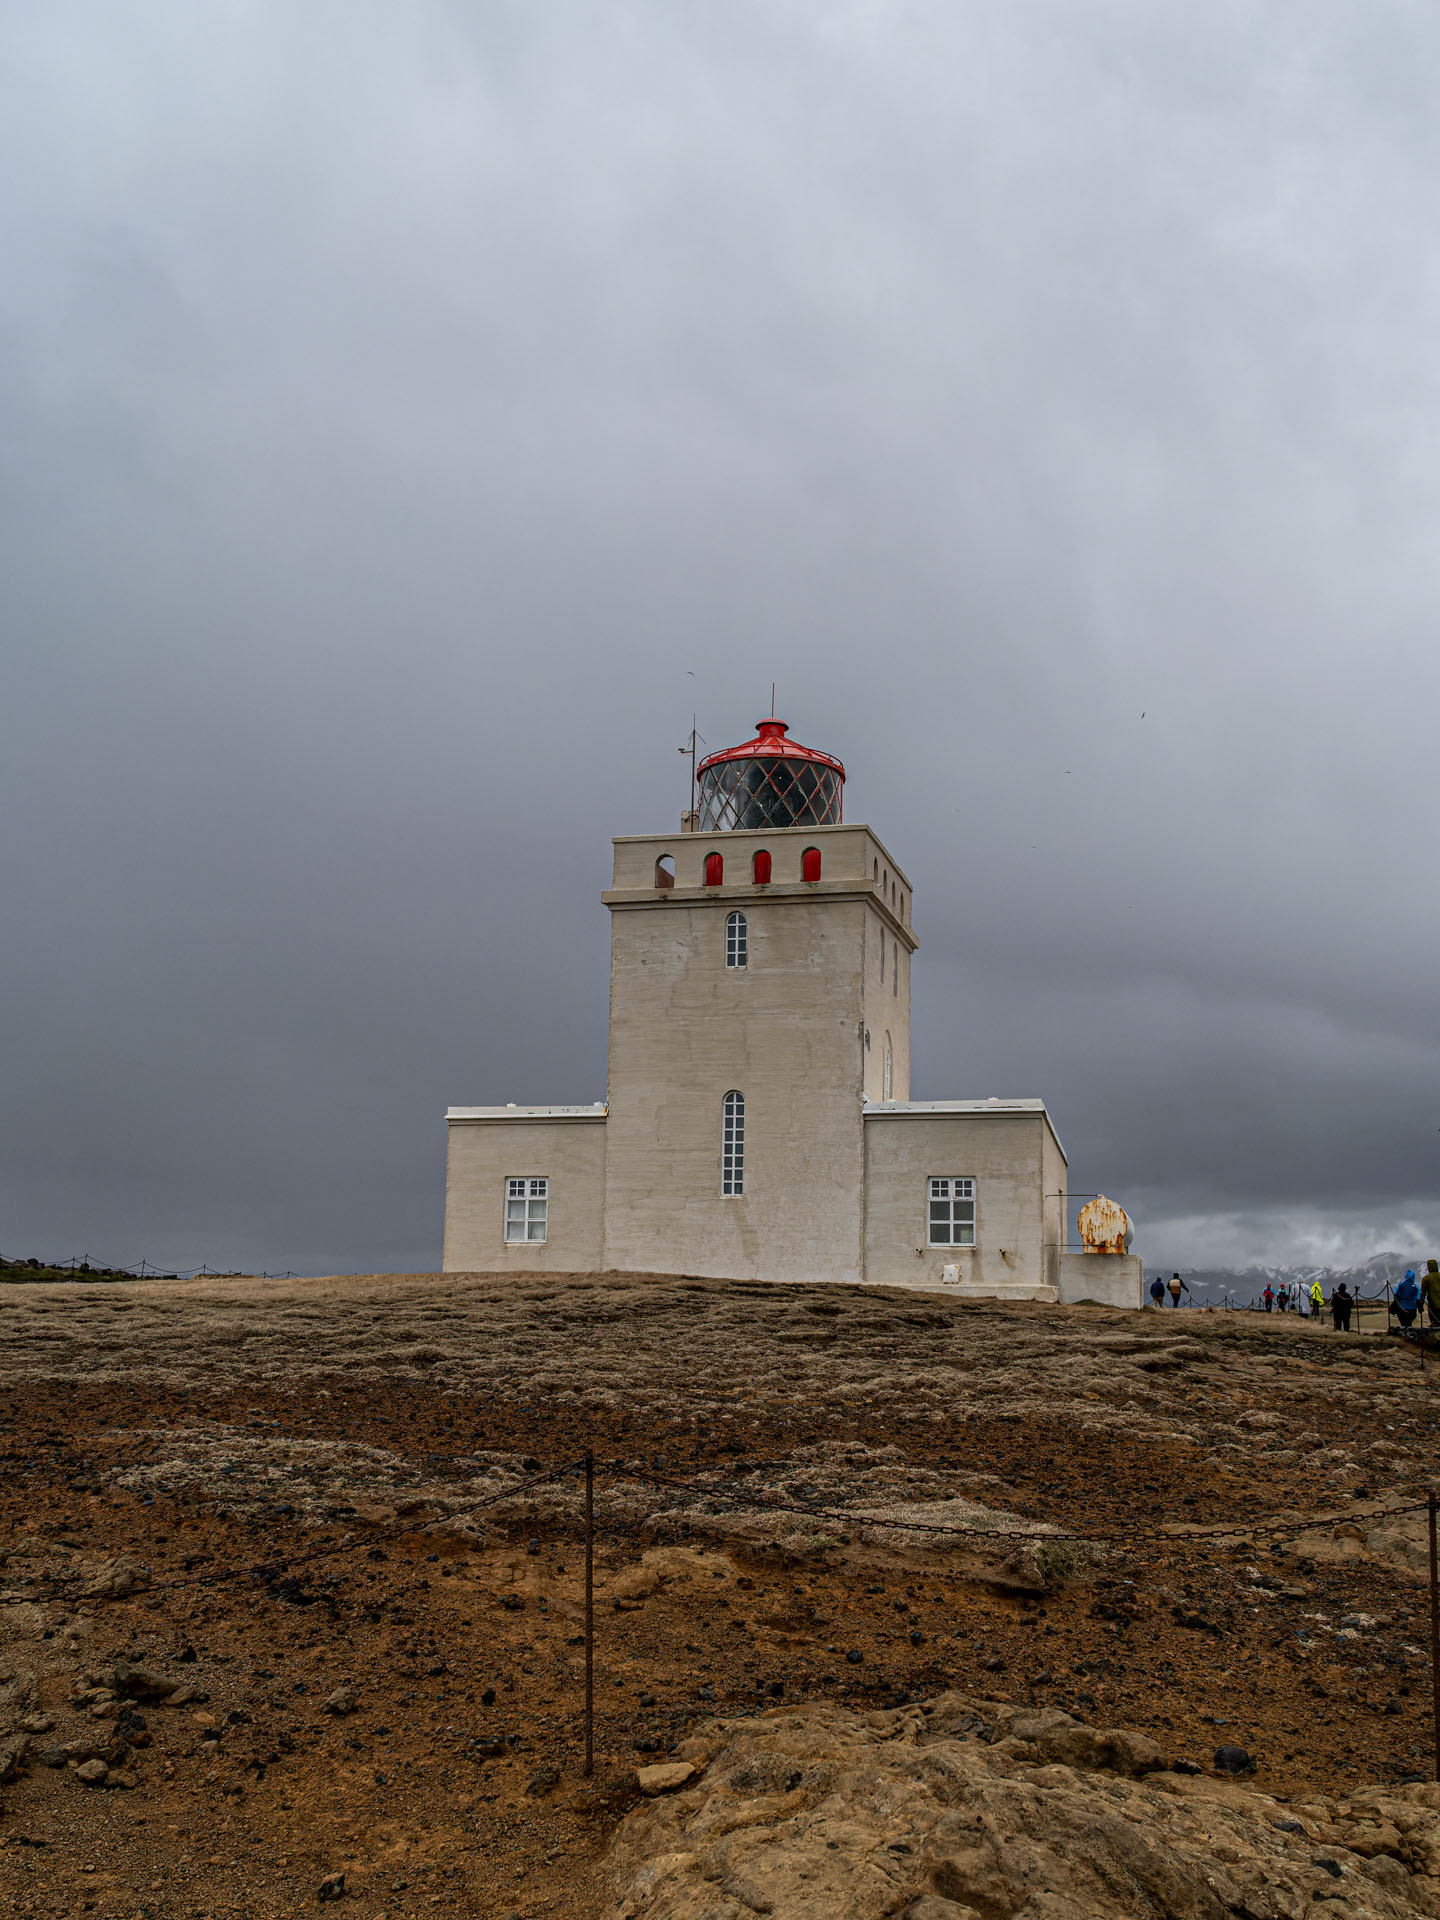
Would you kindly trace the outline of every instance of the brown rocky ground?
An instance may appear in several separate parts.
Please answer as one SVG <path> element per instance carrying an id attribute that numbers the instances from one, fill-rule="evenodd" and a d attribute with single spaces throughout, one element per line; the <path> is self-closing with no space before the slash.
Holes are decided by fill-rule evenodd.
<path id="1" fill-rule="evenodd" d="M 1145 1820 L 1185 1886 L 1181 1825 L 1237 1794 L 1256 1833 L 1279 1833 L 1267 1794 L 1296 1810 L 1282 1914 L 1367 1886 L 1360 1912 L 1430 1911 L 1425 1855 L 1429 1758 L 1423 1515 L 1407 1510 L 1432 1479 L 1436 1376 L 1409 1346 L 1260 1316 L 986 1308 L 911 1293 L 632 1278 L 388 1277 L 6 1288 L 1 1307 L 0 1913 L 280 1916 L 310 1910 L 344 1873 L 344 1913 L 594 1914 L 634 1907 L 637 1872 L 658 1915 L 805 1912 L 807 1861 L 765 1867 L 785 1896 L 706 1877 L 710 1851 L 661 1828 L 720 1819 L 852 1861 L 887 1852 L 889 1913 L 917 1894 L 996 1917 L 1048 1913 L 998 1859 L 993 1882 L 930 1870 L 936 1835 L 814 1839 L 824 1780 L 736 1787 L 738 1741 L 817 1743 L 923 1757 L 922 1731 L 956 1689 L 969 1704 L 944 1741 L 954 1776 L 986 1768 L 960 1799 L 1053 1856 L 1066 1823 Z M 1139 1731 L 1201 1776 L 1069 1766 L 1004 1733 L 1007 1708 Z M 596 1777 L 581 1779 L 580 1484 L 571 1467 L 589 1445 L 598 1455 Z M 717 1756 L 675 1799 L 640 1801 L 633 1770 L 684 1750 Z M 1214 1749 L 1233 1742 L 1256 1757 L 1255 1790 L 1213 1778 Z M 1341 1845 L 1368 1824 L 1399 1834 L 1402 1814 L 1416 1834 L 1390 1850 Z M 1129 1912 L 1190 1911 L 1178 1899 L 1140 1889 Z M 1266 1861 L 1265 1847 L 1225 1833 L 1214 1844 Z M 1109 1912 L 1093 1888 L 1067 1911 Z M 1299 1861 L 1334 1855 L 1343 1877 Z"/>

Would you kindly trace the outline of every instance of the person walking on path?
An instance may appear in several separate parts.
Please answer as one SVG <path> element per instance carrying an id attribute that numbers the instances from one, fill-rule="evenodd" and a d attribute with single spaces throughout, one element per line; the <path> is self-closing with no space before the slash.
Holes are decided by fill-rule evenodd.
<path id="1" fill-rule="evenodd" d="M 1158 1272 L 1152 1281 L 1149 1292 L 1153 1305 L 1157 1308 L 1162 1308 L 1165 1295 L 1165 1284 Z M 1436 1279 L 1440 1279 L 1439 1274 Z"/>
<path id="2" fill-rule="evenodd" d="M 1349 1332 L 1351 1328 L 1351 1317 L 1354 1300 L 1343 1280 L 1334 1288 L 1331 1298 L 1331 1311 L 1335 1330 Z"/>
<path id="3" fill-rule="evenodd" d="M 1311 1318 L 1318 1318 L 1322 1315 L 1324 1308 L 1324 1297 L 1322 1283 L 1317 1277 L 1312 1283 L 1309 1292 Z"/>
<path id="4" fill-rule="evenodd" d="M 1396 1287 L 1393 1299 L 1394 1312 L 1403 1329 L 1409 1329 L 1413 1323 L 1421 1303 L 1421 1292 L 1414 1269 L 1407 1270 L 1401 1283 Z"/>
<path id="5" fill-rule="evenodd" d="M 1265 1313 L 1273 1312 L 1274 1300 L 1274 1292 L 1272 1286 L 1268 1283 L 1263 1292 L 1262 1297 Z"/>
<path id="6" fill-rule="evenodd" d="M 1173 1305 L 1178 1310 L 1182 1290 L 1188 1295 L 1189 1291 L 1188 1286 L 1178 1273 L 1172 1273 L 1169 1289 Z"/>
<path id="7" fill-rule="evenodd" d="M 1290 1296 L 1287 1284 L 1282 1284 L 1276 1294 L 1276 1306 L 1278 1311 L 1282 1313 L 1286 1312 L 1290 1305 Z"/>
<path id="8" fill-rule="evenodd" d="M 1433 1328 L 1440 1324 L 1440 1265 L 1435 1258 L 1429 1258 L 1421 1284 L 1427 1311 L 1429 1325 Z"/>

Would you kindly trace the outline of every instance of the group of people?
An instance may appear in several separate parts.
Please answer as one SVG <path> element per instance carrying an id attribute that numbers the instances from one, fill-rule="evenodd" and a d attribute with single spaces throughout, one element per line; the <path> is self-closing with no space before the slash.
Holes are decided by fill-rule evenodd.
<path id="1" fill-rule="evenodd" d="M 1432 1257 L 1428 1261 L 1424 1275 L 1418 1277 L 1414 1269 L 1407 1270 L 1401 1283 L 1396 1287 L 1391 1303 L 1392 1311 L 1404 1329 L 1410 1327 L 1423 1309 L 1430 1327 L 1440 1326 L 1440 1264 Z"/>
<path id="2" fill-rule="evenodd" d="M 1343 1280 L 1334 1286 L 1327 1304 L 1321 1281 L 1317 1277 L 1307 1289 L 1301 1282 L 1282 1283 L 1278 1288 L 1268 1283 L 1260 1299 L 1264 1312 L 1292 1311 L 1318 1319 L 1328 1307 L 1335 1330 L 1350 1331 L 1357 1299 Z M 1422 1275 L 1410 1268 L 1395 1290 L 1389 1307 L 1403 1330 L 1410 1328 L 1420 1316 L 1422 1324 L 1440 1328 L 1440 1262 L 1431 1257 Z M 1190 1290 L 1177 1271 L 1168 1283 L 1156 1273 L 1148 1292 L 1155 1307 L 1163 1308 L 1167 1291 L 1175 1308 L 1180 1306 L 1181 1296 Z"/>

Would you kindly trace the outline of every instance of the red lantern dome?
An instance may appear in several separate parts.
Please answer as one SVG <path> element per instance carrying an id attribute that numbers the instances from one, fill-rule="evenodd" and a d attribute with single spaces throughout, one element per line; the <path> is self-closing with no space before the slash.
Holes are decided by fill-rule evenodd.
<path id="1" fill-rule="evenodd" d="M 845 768 L 839 759 L 788 739 L 787 723 L 771 718 L 757 722 L 757 737 L 741 745 L 709 755 L 698 767 L 698 830 L 702 832 L 841 824 Z"/>

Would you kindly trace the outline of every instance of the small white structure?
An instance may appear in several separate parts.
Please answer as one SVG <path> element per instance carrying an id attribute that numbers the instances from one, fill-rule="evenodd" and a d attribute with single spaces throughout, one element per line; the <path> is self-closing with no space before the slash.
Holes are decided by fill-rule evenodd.
<path id="1" fill-rule="evenodd" d="M 869 827 L 842 823 L 843 765 L 789 740 L 784 722 L 766 720 L 746 745 L 710 757 L 699 769 L 699 805 L 676 833 L 617 838 L 612 888 L 602 896 L 612 918 L 609 1100 L 591 1106 L 450 1108 L 444 1267 L 446 1271 L 650 1271 L 778 1281 L 877 1282 L 982 1297 L 1049 1301 L 1086 1298 L 1142 1305 L 1138 1260 L 1066 1253 L 1067 1160 L 1041 1099 L 910 1100 L 910 966 L 915 949 L 910 880 Z"/>

